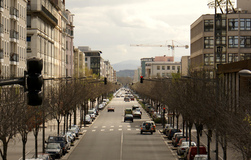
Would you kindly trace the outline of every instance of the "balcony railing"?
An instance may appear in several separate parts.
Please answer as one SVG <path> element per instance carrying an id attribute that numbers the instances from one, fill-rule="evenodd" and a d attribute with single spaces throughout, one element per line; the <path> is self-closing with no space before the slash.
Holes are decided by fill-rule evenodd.
<path id="1" fill-rule="evenodd" d="M 15 62 L 19 62 L 19 58 L 17 53 L 11 53 L 10 56 L 10 61 Z"/>
<path id="2" fill-rule="evenodd" d="M 42 8 L 42 12 L 50 18 L 53 22 L 57 24 L 58 22 L 57 18 L 50 13 L 43 5 Z"/>
<path id="3" fill-rule="evenodd" d="M 3 49 L 0 49 L 0 59 L 3 59 L 4 57 Z"/>
<path id="4" fill-rule="evenodd" d="M 10 38 L 13 38 L 18 40 L 19 38 L 19 32 L 18 32 L 14 30 L 10 30 Z"/>
<path id="5" fill-rule="evenodd" d="M 18 19 L 19 15 L 19 10 L 18 10 L 14 7 L 10 7 L 10 15 L 13 15 L 17 17 Z"/>

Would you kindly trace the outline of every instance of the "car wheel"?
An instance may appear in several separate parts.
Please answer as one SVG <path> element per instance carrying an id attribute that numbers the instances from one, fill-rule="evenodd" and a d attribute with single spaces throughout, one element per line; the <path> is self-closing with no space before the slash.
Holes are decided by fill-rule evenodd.
<path id="1" fill-rule="evenodd" d="M 152 134 L 153 134 L 152 130 L 151 133 Z"/>
<path id="2" fill-rule="evenodd" d="M 142 130 L 141 133 L 142 134 L 143 134 Z"/>

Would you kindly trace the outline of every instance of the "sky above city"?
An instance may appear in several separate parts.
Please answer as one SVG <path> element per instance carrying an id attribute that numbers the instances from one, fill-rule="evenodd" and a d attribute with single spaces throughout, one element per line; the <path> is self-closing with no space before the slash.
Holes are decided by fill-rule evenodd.
<path id="1" fill-rule="evenodd" d="M 93 50 L 102 50 L 102 56 L 105 60 L 109 60 L 112 65 L 123 61 L 136 60 L 140 61 L 141 58 L 145 58 L 165 55 L 170 56 L 172 55 L 172 51 L 167 47 L 133 47 L 129 45 L 134 44 L 157 45 L 165 45 L 172 44 L 172 40 L 175 40 L 174 44 L 179 46 L 188 45 L 190 46 L 190 25 L 199 18 L 203 14 L 214 14 L 214 9 L 207 7 L 209 0 L 66 0 L 66 8 L 74 15 L 74 24 L 75 28 L 74 37 L 74 46 L 88 46 Z M 175 61 L 180 61 L 181 56 L 185 56 L 190 55 L 190 49 L 179 47 L 174 50 Z"/>

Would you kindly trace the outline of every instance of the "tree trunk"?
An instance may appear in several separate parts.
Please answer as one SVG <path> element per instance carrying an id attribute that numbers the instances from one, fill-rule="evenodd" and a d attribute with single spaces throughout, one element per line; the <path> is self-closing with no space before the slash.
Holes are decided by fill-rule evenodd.
<path id="1" fill-rule="evenodd" d="M 77 113 L 76 115 L 77 109 L 75 107 L 74 112 L 74 125 L 77 125 Z"/>
<path id="2" fill-rule="evenodd" d="M 37 158 L 38 148 L 38 137 L 37 139 L 38 135 L 39 127 L 37 124 L 34 131 L 33 129 L 34 133 L 33 131 L 35 139 L 35 158 Z"/>
<path id="3" fill-rule="evenodd" d="M 7 160 L 7 154 L 8 144 L 6 140 L 6 137 L 2 138 L 1 138 L 3 145 L 3 153 L 1 149 L 0 151 L 0 155 L 1 153 L 2 160 Z"/>
<path id="4" fill-rule="evenodd" d="M 25 155 L 26 150 L 27 136 L 28 132 L 27 134 L 25 133 L 22 134 L 23 150 L 23 160 L 25 160 L 25 159 L 26 153 Z"/>
<path id="5" fill-rule="evenodd" d="M 60 125 L 60 121 L 61 120 L 57 119 L 57 124 L 58 122 L 57 129 L 57 135 L 59 135 Z"/>

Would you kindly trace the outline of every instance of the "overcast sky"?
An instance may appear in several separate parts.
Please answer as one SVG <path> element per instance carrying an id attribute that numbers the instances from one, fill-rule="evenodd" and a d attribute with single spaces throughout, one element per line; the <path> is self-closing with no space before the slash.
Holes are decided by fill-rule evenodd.
<path id="1" fill-rule="evenodd" d="M 176 41 L 175 45 L 190 45 L 190 25 L 203 14 L 214 13 L 214 9 L 209 9 L 207 5 L 208 0 L 66 0 L 66 8 L 69 9 L 74 16 L 75 31 L 74 36 L 74 46 L 88 46 L 93 50 L 100 50 L 103 52 L 102 56 L 105 60 L 109 60 L 113 64 L 123 61 L 132 60 L 139 60 L 143 58 L 167 55 L 171 55 L 173 52 L 166 47 L 131 47 L 130 44 L 147 44 L 151 45 L 156 44 L 163 45 L 172 43 L 172 39 Z M 175 60 L 180 62 L 180 56 L 190 55 L 190 49 L 180 48 L 175 48 Z"/>

